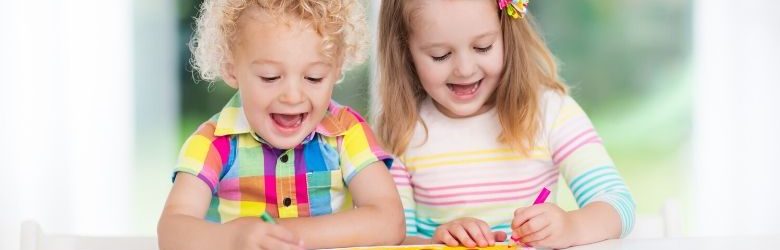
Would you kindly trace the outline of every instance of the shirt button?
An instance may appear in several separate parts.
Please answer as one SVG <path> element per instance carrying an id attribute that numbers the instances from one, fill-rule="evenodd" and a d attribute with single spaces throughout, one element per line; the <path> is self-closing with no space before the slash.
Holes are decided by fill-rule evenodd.
<path id="1" fill-rule="evenodd" d="M 292 201 L 291 200 L 289 197 L 286 197 L 285 199 L 284 197 L 283 204 L 285 207 L 289 207 L 290 206 Z"/>
<path id="2" fill-rule="evenodd" d="M 282 163 L 286 163 L 288 160 L 288 156 L 286 155 L 282 155 L 280 159 Z"/>

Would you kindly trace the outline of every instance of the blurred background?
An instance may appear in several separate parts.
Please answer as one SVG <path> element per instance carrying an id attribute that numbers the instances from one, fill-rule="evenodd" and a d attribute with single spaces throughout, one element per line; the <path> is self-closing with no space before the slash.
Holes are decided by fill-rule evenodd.
<path id="1" fill-rule="evenodd" d="M 778 71 L 780 64 L 780 17 L 773 12 L 780 8 L 780 2 L 765 0 L 728 1 L 722 0 L 596 0 L 562 1 L 532 1 L 531 9 L 547 42 L 561 63 L 561 74 L 573 90 L 571 94 L 589 114 L 637 201 L 638 222 L 634 237 L 754 235 L 780 234 L 780 198 L 771 185 L 780 172 L 780 107 Z M 0 189 L 0 249 L 18 249 L 19 226 L 24 219 L 38 220 L 46 232 L 89 235 L 155 235 L 158 217 L 171 184 L 171 170 L 182 142 L 198 125 L 220 110 L 234 91 L 222 83 L 198 82 L 189 64 L 188 42 L 200 1 L 58 0 L 28 1 L 2 0 L 0 11 L 0 122 L 2 185 Z M 334 99 L 370 116 L 374 59 L 354 69 L 336 89 Z M 557 197 L 565 209 L 577 208 L 568 190 Z M 371 25 L 375 25 L 378 1 L 367 1 Z"/>

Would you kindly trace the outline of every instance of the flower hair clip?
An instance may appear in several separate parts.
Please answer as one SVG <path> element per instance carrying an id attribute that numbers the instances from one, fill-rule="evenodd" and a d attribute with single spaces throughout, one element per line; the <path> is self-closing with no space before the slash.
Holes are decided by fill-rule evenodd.
<path id="1" fill-rule="evenodd" d="M 500 11 L 506 9 L 506 13 L 511 17 L 515 19 L 522 19 L 525 15 L 527 11 L 527 8 L 529 0 L 498 0 L 499 7 Z"/>

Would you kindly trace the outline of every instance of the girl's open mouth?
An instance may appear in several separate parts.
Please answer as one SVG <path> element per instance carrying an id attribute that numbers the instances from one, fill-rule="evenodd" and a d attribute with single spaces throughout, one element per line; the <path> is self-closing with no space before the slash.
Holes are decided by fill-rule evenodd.
<path id="1" fill-rule="evenodd" d="M 480 79 L 480 80 L 474 83 L 468 84 L 456 84 L 448 83 L 447 86 L 453 94 L 457 97 L 461 99 L 467 99 L 473 97 L 479 89 L 480 86 L 483 79 Z"/>

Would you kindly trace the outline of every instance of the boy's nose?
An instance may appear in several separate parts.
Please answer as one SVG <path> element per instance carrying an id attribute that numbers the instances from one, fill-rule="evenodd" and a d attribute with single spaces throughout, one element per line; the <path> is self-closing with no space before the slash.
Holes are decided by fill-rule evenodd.
<path id="1" fill-rule="evenodd" d="M 293 84 L 288 84 L 288 86 L 282 93 L 279 98 L 282 103 L 291 104 L 297 104 L 303 102 L 304 98 L 304 95 L 301 90 L 298 83 L 291 83 Z"/>

